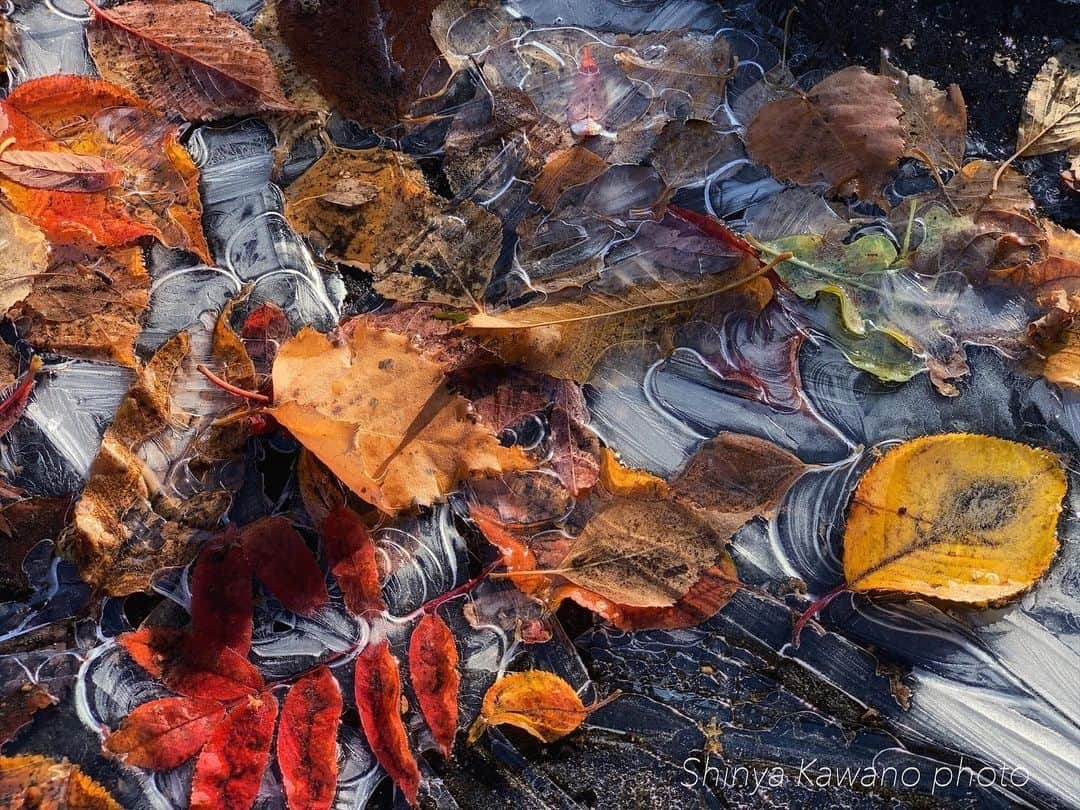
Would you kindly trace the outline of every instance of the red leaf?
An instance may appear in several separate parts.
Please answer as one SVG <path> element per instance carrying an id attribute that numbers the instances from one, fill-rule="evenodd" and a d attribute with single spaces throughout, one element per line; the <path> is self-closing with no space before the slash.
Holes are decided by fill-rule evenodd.
<path id="1" fill-rule="evenodd" d="M 252 311 L 245 320 L 239 333 L 251 358 L 257 367 L 269 369 L 281 343 L 291 335 L 291 329 L 287 317 L 283 310 L 272 302 L 265 302 Z"/>
<path id="2" fill-rule="evenodd" d="M 357 707 L 365 735 L 376 759 L 387 772 L 412 806 L 416 806 L 420 777 L 418 766 L 410 750 L 408 738 L 401 717 L 401 685 L 397 662 L 391 653 L 387 642 L 383 640 L 376 644 L 370 644 L 356 657 L 354 688 Z"/>
<path id="3" fill-rule="evenodd" d="M 433 613 L 424 616 L 412 633 L 409 650 L 409 667 L 410 677 L 424 718 L 444 756 L 449 757 L 452 749 L 458 721 L 458 696 L 460 677 L 457 669 L 459 658 L 453 635 L 444 621 Z"/>
<path id="4" fill-rule="evenodd" d="M 171 628 L 151 627 L 120 635 L 118 641 L 139 666 L 177 693 L 193 697 L 221 700 L 232 700 L 258 691 L 264 683 L 261 675 L 251 663 L 230 648 L 206 648 L 187 632 Z"/>
<path id="5" fill-rule="evenodd" d="M 21 416 L 27 405 L 35 383 L 35 375 L 41 369 L 42 361 L 35 355 L 32 359 L 29 367 L 12 389 L 0 402 L 0 437 L 6 434 Z"/>
<path id="6" fill-rule="evenodd" d="M 695 227 L 707 236 L 714 238 L 728 245 L 753 256 L 757 255 L 756 250 L 745 240 L 717 219 L 677 206 L 669 206 L 668 210 L 674 217 Z"/>
<path id="7" fill-rule="evenodd" d="M 236 541 L 236 532 L 232 530 L 202 550 L 194 566 L 191 581 L 191 614 L 192 634 L 204 645 L 230 647 L 245 656 L 250 648 L 253 621 L 252 570 L 243 548 Z"/>
<path id="8" fill-rule="evenodd" d="M 313 614 L 328 603 L 328 595 L 324 576 L 313 554 L 299 534 L 286 519 L 279 517 L 268 517 L 250 524 L 242 530 L 241 541 L 256 577 L 288 610 L 305 615 Z"/>
<path id="9" fill-rule="evenodd" d="M 382 612 L 386 608 L 382 596 L 374 544 L 366 526 L 356 514 L 342 505 L 329 514 L 323 525 L 324 553 L 329 561 L 343 595 L 346 606 L 355 616 Z"/>
<path id="10" fill-rule="evenodd" d="M 328 810 L 334 799 L 338 775 L 336 738 L 343 702 L 339 685 L 327 667 L 323 666 L 298 681 L 290 689 L 284 701 L 277 745 L 277 759 L 282 775 L 288 806 L 292 810 Z"/>
<path id="11" fill-rule="evenodd" d="M 271 693 L 264 693 L 252 697 L 229 712 L 224 721 L 216 729 L 197 760 L 191 788 L 190 810 L 248 810 L 254 802 L 268 761 L 278 706 Z"/>
<path id="12" fill-rule="evenodd" d="M 201 749 L 225 714 L 224 707 L 216 701 L 184 697 L 169 697 L 144 703 L 126 716 L 118 730 L 108 736 L 105 742 L 105 749 L 129 765 L 152 770 L 168 770 L 178 767 Z"/>

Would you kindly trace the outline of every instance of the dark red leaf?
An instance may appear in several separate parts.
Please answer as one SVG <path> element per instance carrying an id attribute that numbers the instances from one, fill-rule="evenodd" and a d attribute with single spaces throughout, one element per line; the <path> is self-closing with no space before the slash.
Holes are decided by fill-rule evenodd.
<path id="1" fill-rule="evenodd" d="M 241 541 L 256 577 L 287 609 L 300 614 L 310 615 L 326 605 L 328 597 L 324 576 L 313 554 L 297 531 L 286 519 L 279 517 L 267 517 L 247 526 L 242 530 Z"/>
<path id="2" fill-rule="evenodd" d="M 424 616 L 412 633 L 409 650 L 409 667 L 410 677 L 424 718 L 444 756 L 449 757 L 454 741 L 458 719 L 458 696 L 460 677 L 457 666 L 459 659 L 453 635 L 443 620 L 433 613 Z"/>
<path id="3" fill-rule="evenodd" d="M 376 759 L 387 772 L 411 805 L 416 805 L 420 778 L 418 766 L 410 750 L 408 738 L 401 717 L 401 685 L 397 661 L 391 653 L 387 642 L 383 640 L 376 644 L 370 644 L 356 657 L 354 688 L 357 707 L 365 735 Z"/>
<path id="4" fill-rule="evenodd" d="M 264 371 L 268 371 L 281 343 L 290 336 L 291 330 L 287 317 L 283 310 L 272 302 L 266 302 L 257 307 L 247 316 L 240 330 L 240 335 L 251 358 L 257 367 Z"/>
<path id="5" fill-rule="evenodd" d="M 124 718 L 119 729 L 107 737 L 104 748 L 128 765 L 151 770 L 169 770 L 177 767 L 198 752 L 210 737 L 225 714 L 224 707 L 216 701 L 184 697 L 168 697 L 142 704 Z"/>
<path id="6" fill-rule="evenodd" d="M 339 685 L 327 667 L 323 666 L 298 681 L 290 689 L 284 701 L 277 745 L 277 760 L 282 776 L 289 810 L 328 810 L 333 802 L 338 778 L 336 738 L 343 702 Z"/>
<path id="7" fill-rule="evenodd" d="M 6 396 L 0 402 L 0 437 L 6 434 L 20 417 L 25 409 L 34 386 L 36 374 L 41 367 L 41 361 L 36 355 L 31 361 L 30 366 Z"/>
<path id="8" fill-rule="evenodd" d="M 24 683 L 0 699 L 0 745 L 6 743 L 24 726 L 29 723 L 37 711 L 55 704 L 56 700 L 47 690 L 36 684 Z"/>
<path id="9" fill-rule="evenodd" d="M 324 553 L 329 561 L 349 611 L 358 616 L 381 612 L 386 608 L 382 596 L 374 544 L 367 527 L 355 513 L 342 505 L 330 513 L 323 524 Z"/>
<path id="10" fill-rule="evenodd" d="M 273 696 L 268 692 L 252 696 L 229 712 L 225 719 L 216 729 L 197 760 L 191 790 L 190 810 L 248 810 L 254 802 L 268 761 L 278 706 Z"/>
<path id="11" fill-rule="evenodd" d="M 171 628 L 154 627 L 123 634 L 117 639 L 139 666 L 177 693 L 193 697 L 221 700 L 232 700 L 258 691 L 264 683 L 261 675 L 251 663 L 230 648 L 204 646 L 189 633 Z"/>
<path id="12" fill-rule="evenodd" d="M 251 578 L 252 570 L 244 551 L 237 541 L 237 534 L 232 530 L 202 550 L 194 566 L 191 581 L 191 621 L 193 634 L 202 644 L 229 647 L 246 656 L 250 647 L 252 628 L 253 603 Z"/>
<path id="13" fill-rule="evenodd" d="M 668 206 L 668 212 L 677 219 L 693 226 L 704 234 L 750 255 L 756 256 L 757 252 L 749 243 L 717 219 L 677 206 Z"/>

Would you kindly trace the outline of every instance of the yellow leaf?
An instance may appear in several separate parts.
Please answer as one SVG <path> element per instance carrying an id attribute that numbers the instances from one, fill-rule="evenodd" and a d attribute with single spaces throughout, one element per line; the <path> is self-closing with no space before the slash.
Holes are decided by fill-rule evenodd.
<path id="1" fill-rule="evenodd" d="M 39 755 L 24 755 L 9 757 L 0 757 L 0 806 L 8 808 L 34 808 L 38 810 L 122 810 L 120 806 L 101 785 L 86 775 L 77 767 L 66 760 L 54 761 Z"/>
<path id="2" fill-rule="evenodd" d="M 5 312 L 31 292 L 33 278 L 47 268 L 49 254 L 49 245 L 42 231 L 27 219 L 0 205 L 0 312 Z"/>
<path id="3" fill-rule="evenodd" d="M 852 499 L 844 539 L 844 571 L 848 588 L 859 591 L 886 590 L 927 596 L 953 602 L 980 604 L 1008 599 L 1030 588 L 1048 568 L 1058 548 L 1056 528 L 1066 490 L 1066 475 L 1060 460 L 1049 451 L 990 436 L 962 434 L 941 434 L 914 439 L 886 452 L 863 477 Z"/>
<path id="4" fill-rule="evenodd" d="M 600 480 L 606 490 L 614 495 L 628 497 L 657 498 L 665 496 L 668 492 L 668 487 L 665 481 L 647 472 L 623 466 L 611 449 L 604 447 L 601 451 L 601 461 Z"/>
<path id="5" fill-rule="evenodd" d="M 565 680 L 551 673 L 539 670 L 507 674 L 495 682 L 484 696 L 480 716 L 469 732 L 469 743 L 475 742 L 489 726 L 510 725 L 519 728 L 546 743 L 550 743 L 576 730 L 587 717 L 588 711 L 575 691 Z"/>

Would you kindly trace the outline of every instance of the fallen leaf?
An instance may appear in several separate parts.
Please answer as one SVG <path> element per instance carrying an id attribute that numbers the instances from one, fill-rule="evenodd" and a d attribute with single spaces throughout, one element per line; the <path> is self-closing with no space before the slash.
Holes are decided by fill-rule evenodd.
<path id="1" fill-rule="evenodd" d="M 963 434 L 943 434 L 920 437 L 888 450 L 862 477 L 852 499 L 844 535 L 844 573 L 848 589 L 860 591 L 886 590 L 932 597 L 946 601 L 980 605 L 1010 599 L 1032 587 L 1049 566 L 1058 548 L 1057 526 L 1067 486 L 1064 468 L 1054 453 L 997 437 Z"/>
<path id="2" fill-rule="evenodd" d="M 277 762 L 281 772 L 285 795 L 290 810 L 329 810 L 334 798 L 338 782 L 337 733 L 343 706 L 340 686 L 328 668 L 322 665 L 297 681 L 287 692 L 283 705 L 277 743 Z"/>
<path id="3" fill-rule="evenodd" d="M 1034 79 L 1024 102 L 1017 140 L 1017 155 L 1037 155 L 1072 149 L 1080 145 L 1080 45 L 1071 44 L 1048 59 Z"/>
<path id="4" fill-rule="evenodd" d="M 177 767 L 192 757 L 203 747 L 225 715 L 225 708 L 217 701 L 186 697 L 167 697 L 141 704 L 124 717 L 120 727 L 105 738 L 104 749 L 128 765 L 155 771 L 170 770 Z"/>
<path id="5" fill-rule="evenodd" d="M 420 773 L 415 759 L 410 750 L 408 738 L 401 716 L 401 684 L 397 661 L 391 653 L 387 642 L 383 640 L 376 643 L 369 643 L 356 657 L 354 686 L 356 704 L 366 739 L 376 759 L 400 790 L 409 804 L 415 806 L 420 782 Z"/>
<path id="6" fill-rule="evenodd" d="M 256 668 L 233 649 L 204 643 L 187 632 L 163 627 L 145 627 L 137 631 L 122 634 L 117 640 L 137 664 L 172 690 L 188 697 L 216 700 L 234 700 L 254 693 L 263 686 L 263 679 Z"/>
<path id="7" fill-rule="evenodd" d="M 443 757 L 450 757 L 457 728 L 458 714 L 458 697 L 460 677 L 458 670 L 458 653 L 453 635 L 445 622 L 434 613 L 424 615 L 412 632 L 409 645 L 409 675 L 424 718 Z"/>
<path id="8" fill-rule="evenodd" d="M 7 149 L 0 152 L 0 175 L 21 185 L 30 188 L 79 192 L 96 192 L 103 191 L 117 184 L 122 176 L 120 168 L 110 160 L 96 156 L 29 150 Z"/>
<path id="9" fill-rule="evenodd" d="M 56 540 L 67 525 L 71 514 L 72 498 L 28 497 L 0 507 L 0 584 L 0 588 L 14 595 L 28 595 L 30 587 L 23 565 L 26 554 L 43 539 Z"/>
<path id="10" fill-rule="evenodd" d="M 245 554 L 257 579 L 290 611 L 304 615 L 312 615 L 328 603 L 328 595 L 324 576 L 313 554 L 297 531 L 284 517 L 266 517 L 244 527 L 241 532 L 240 540 Z"/>
<path id="11" fill-rule="evenodd" d="M 65 759 L 56 761 L 43 756 L 31 754 L 9 757 L 0 755 L 0 804 L 15 810 L 122 810 L 121 805 L 116 802 L 102 786 Z"/>
<path id="12" fill-rule="evenodd" d="M 4 436 L 11 429 L 21 416 L 27 406 L 35 384 L 36 374 L 42 369 L 42 360 L 36 355 L 32 358 L 28 367 L 17 381 L 10 388 L 0 400 L 0 437 Z"/>
<path id="13" fill-rule="evenodd" d="M 554 208 L 560 196 L 568 189 L 591 182 L 601 175 L 608 167 L 607 162 L 581 145 L 575 145 L 555 152 L 548 155 L 542 170 L 533 185 L 530 200 L 550 210 Z"/>
<path id="14" fill-rule="evenodd" d="M 501 248 L 502 225 L 498 218 L 471 202 L 449 203 L 433 193 L 412 157 L 381 148 L 353 151 L 335 148 L 325 155 L 286 189 L 287 215 L 292 226 L 329 256 L 374 274 L 376 292 L 398 301 L 427 301 L 453 306 L 473 307 L 482 296 Z M 345 207 L 337 202 L 342 184 L 359 182 L 375 191 L 369 202 Z"/>
<path id="15" fill-rule="evenodd" d="M 521 729 L 545 743 L 551 743 L 573 732 L 584 722 L 588 713 L 576 691 L 564 680 L 556 675 L 540 670 L 530 670 L 525 672 L 510 673 L 498 679 L 486 692 L 482 704 L 480 716 L 469 732 L 469 744 L 474 743 L 490 726 L 509 725 Z"/>
<path id="16" fill-rule="evenodd" d="M 86 32 L 90 50 L 101 76 L 134 92 L 164 114 L 200 121 L 265 112 L 295 112 L 295 108 L 285 99 L 270 58 L 249 32 L 229 15 L 197 0 L 134 0 L 106 9 L 86 0 L 94 13 Z"/>
<path id="17" fill-rule="evenodd" d="M 56 704 L 58 700 L 38 684 L 27 682 L 17 686 L 5 695 L 0 698 L 0 746 L 13 738 L 20 729 L 30 723 L 36 713 L 41 710 Z"/>
<path id="18" fill-rule="evenodd" d="M 191 593 L 190 613 L 192 634 L 204 645 L 229 647 L 242 656 L 247 656 L 250 648 L 253 624 L 252 566 L 233 529 L 203 548 L 192 567 L 190 587 Z"/>
<path id="19" fill-rule="evenodd" d="M 601 463 L 600 480 L 605 490 L 613 495 L 627 497 L 637 496 L 652 500 L 667 496 L 670 491 L 667 482 L 648 472 L 625 467 L 610 448 L 604 447 L 601 452 Z"/>
<path id="20" fill-rule="evenodd" d="M 533 466 L 519 449 L 501 447 L 492 432 L 472 419 L 467 400 L 445 393 L 443 368 L 416 350 L 405 336 L 372 327 L 363 319 L 356 319 L 336 345 L 321 334 L 307 328 L 280 348 L 273 369 L 275 404 L 270 413 L 362 499 L 391 514 L 415 504 L 428 505 L 449 492 L 459 480 Z"/>
<path id="21" fill-rule="evenodd" d="M 256 696 L 250 696 L 229 711 L 225 718 L 217 727 L 197 760 L 191 784 L 190 810 L 245 810 L 254 804 L 270 755 L 270 748 L 278 711 L 277 702 L 271 693 L 267 692 Z"/>
<path id="22" fill-rule="evenodd" d="M 31 291 L 33 278 L 47 269 L 49 257 L 49 245 L 43 232 L 28 219 L 15 213 L 4 206 L 0 206 L 0 311 L 5 312 L 25 297 Z"/>
<path id="23" fill-rule="evenodd" d="M 861 67 L 849 67 L 830 75 L 807 92 L 774 101 L 761 108 L 748 127 L 746 138 L 748 152 L 753 159 L 767 165 L 776 177 L 806 185 L 824 185 L 831 194 L 854 194 L 865 199 L 877 199 L 888 176 L 895 170 L 897 160 L 904 151 L 907 133 L 899 121 L 904 111 L 895 94 L 896 80 L 883 76 L 874 76 Z"/>
<path id="24" fill-rule="evenodd" d="M 353 511 L 342 505 L 331 511 L 323 523 L 323 550 L 343 596 L 346 607 L 353 615 L 360 616 L 382 613 L 386 607 L 382 597 L 374 543 L 367 527 Z"/>
<path id="25" fill-rule="evenodd" d="M 899 121 L 906 132 L 906 152 L 928 156 L 934 168 L 960 168 L 965 154 L 967 135 L 967 109 L 960 87 L 951 83 L 946 90 L 941 90 L 933 81 L 906 72 L 891 64 L 883 53 L 880 71 L 882 75 L 896 80 L 895 93 L 904 110 Z"/>

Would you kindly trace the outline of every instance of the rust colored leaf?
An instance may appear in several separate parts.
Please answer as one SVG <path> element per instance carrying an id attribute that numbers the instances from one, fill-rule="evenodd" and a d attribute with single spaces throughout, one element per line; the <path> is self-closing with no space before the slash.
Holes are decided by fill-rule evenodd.
<path id="1" fill-rule="evenodd" d="M 248 698 L 230 711 L 214 732 L 198 758 L 192 780 L 190 810 L 248 810 L 254 802 L 270 756 L 270 748 L 279 706 L 271 693 L 267 692 Z"/>
<path id="2" fill-rule="evenodd" d="M 200 644 L 228 647 L 245 657 L 250 649 L 253 622 L 252 567 L 234 531 L 229 531 L 219 540 L 203 548 L 194 564 L 191 579 L 191 626 L 193 634 Z"/>
<path id="3" fill-rule="evenodd" d="M 297 531 L 286 519 L 279 517 L 267 517 L 247 526 L 242 530 L 241 543 L 256 577 L 288 610 L 310 616 L 328 603 L 328 596 L 324 576 L 313 554 Z"/>
<path id="4" fill-rule="evenodd" d="M 530 200 L 549 210 L 553 209 L 561 194 L 569 188 L 590 182 L 598 177 L 608 168 L 608 164 L 599 156 L 580 145 L 575 145 L 551 154 L 533 185 Z"/>
<path id="5" fill-rule="evenodd" d="M 249 313 L 240 330 L 240 336 L 251 359 L 258 371 L 265 373 L 269 371 L 279 347 L 291 334 L 290 326 L 286 315 L 282 309 L 272 302 L 265 302 Z"/>
<path id="6" fill-rule="evenodd" d="M 356 616 L 361 616 L 380 613 L 385 610 L 373 540 L 367 527 L 356 513 L 344 506 L 339 506 L 330 513 L 323 524 L 323 550 L 341 590 L 347 609 Z"/>
<path id="7" fill-rule="evenodd" d="M 338 778 L 337 751 L 337 734 L 343 703 L 339 684 L 327 667 L 323 666 L 299 680 L 289 690 L 284 700 L 277 742 L 277 761 L 282 774 L 285 793 L 290 810 L 328 810 L 333 802 Z"/>
<path id="8" fill-rule="evenodd" d="M 376 759 L 387 772 L 410 804 L 416 806 L 420 779 L 419 769 L 410 748 L 407 734 L 401 718 L 401 684 L 397 661 L 391 653 L 387 642 L 383 640 L 366 646 L 355 659 L 355 698 L 364 733 Z"/>
<path id="9" fill-rule="evenodd" d="M 121 806 L 109 795 L 105 788 L 82 772 L 78 767 L 65 760 L 55 761 L 39 755 L 0 756 L 0 806 L 14 810 L 122 810 Z"/>
<path id="10" fill-rule="evenodd" d="M 832 194 L 854 194 L 867 199 L 877 198 L 905 148 L 906 133 L 899 120 L 904 111 L 895 94 L 896 79 L 873 75 L 861 67 L 849 67 L 832 74 L 805 93 L 774 101 L 761 108 L 747 129 L 747 149 L 752 158 L 767 165 L 778 178 L 806 185 L 824 184 Z"/>
<path id="11" fill-rule="evenodd" d="M 230 16 L 196 0 L 135 0 L 105 9 L 87 0 L 95 14 L 87 30 L 91 54 L 103 77 L 132 91 L 162 112 L 192 120 L 205 120 L 270 111 L 292 112 L 296 109 L 285 99 L 270 58 L 250 33 Z"/>
<path id="12" fill-rule="evenodd" d="M 142 704 L 124 718 L 120 727 L 106 738 L 104 745 L 106 751 L 129 765 L 150 770 L 169 770 L 177 767 L 195 755 L 207 741 L 225 714 L 225 708 L 217 701 L 185 697 L 167 697 Z"/>
<path id="13" fill-rule="evenodd" d="M 47 690 L 38 685 L 27 682 L 17 687 L 7 694 L 0 698 L 0 745 L 9 741 L 17 732 L 31 721 L 37 712 L 59 702 Z"/>
<path id="14" fill-rule="evenodd" d="M 28 209 L 24 211 L 52 236 L 68 234 L 71 241 L 86 241 L 80 234 L 88 230 L 94 243 L 118 246 L 135 238 L 113 228 L 126 220 L 128 229 L 141 228 L 143 233 L 159 238 L 165 245 L 193 252 L 205 262 L 211 261 L 201 224 L 202 209 L 198 189 L 199 174 L 186 150 L 179 144 L 179 130 L 135 96 L 120 87 L 101 80 L 82 76 L 58 75 L 35 79 L 17 86 L 6 102 L 54 138 L 59 147 L 84 160 L 103 160 L 117 167 L 121 176 L 99 193 L 40 192 L 18 195 Z M 95 216 L 106 217 L 102 222 L 93 221 Z M 22 146 L 16 131 L 16 146 Z"/>
<path id="15" fill-rule="evenodd" d="M 103 191 L 117 184 L 123 174 L 118 166 L 108 159 L 90 155 L 86 156 L 59 152 L 7 149 L 0 154 L 0 175 L 29 188 L 79 192 L 94 192 Z"/>
<path id="16" fill-rule="evenodd" d="M 263 686 L 263 680 L 257 669 L 243 657 L 230 648 L 208 647 L 186 632 L 170 628 L 153 627 L 123 634 L 117 639 L 137 664 L 172 690 L 186 696 L 216 700 L 231 700 L 252 694 Z"/>
<path id="17" fill-rule="evenodd" d="M 458 696 L 460 677 L 458 670 L 458 653 L 453 635 L 444 621 L 432 612 L 424 616 L 412 632 L 409 649 L 409 674 L 424 718 L 444 757 L 450 757 L 457 728 L 458 714 Z"/>
<path id="18" fill-rule="evenodd" d="M 479 738 L 488 727 L 499 725 L 510 725 L 521 729 L 545 743 L 553 742 L 576 730 L 586 718 L 588 713 L 576 691 L 563 679 L 551 673 L 539 670 L 507 674 L 492 685 L 484 696 L 480 716 L 469 732 L 469 743 Z"/>
<path id="19" fill-rule="evenodd" d="M 35 354 L 29 366 L 19 379 L 0 400 L 0 437 L 6 434 L 19 419 L 26 407 L 33 389 L 37 372 L 41 369 L 42 361 Z"/>

